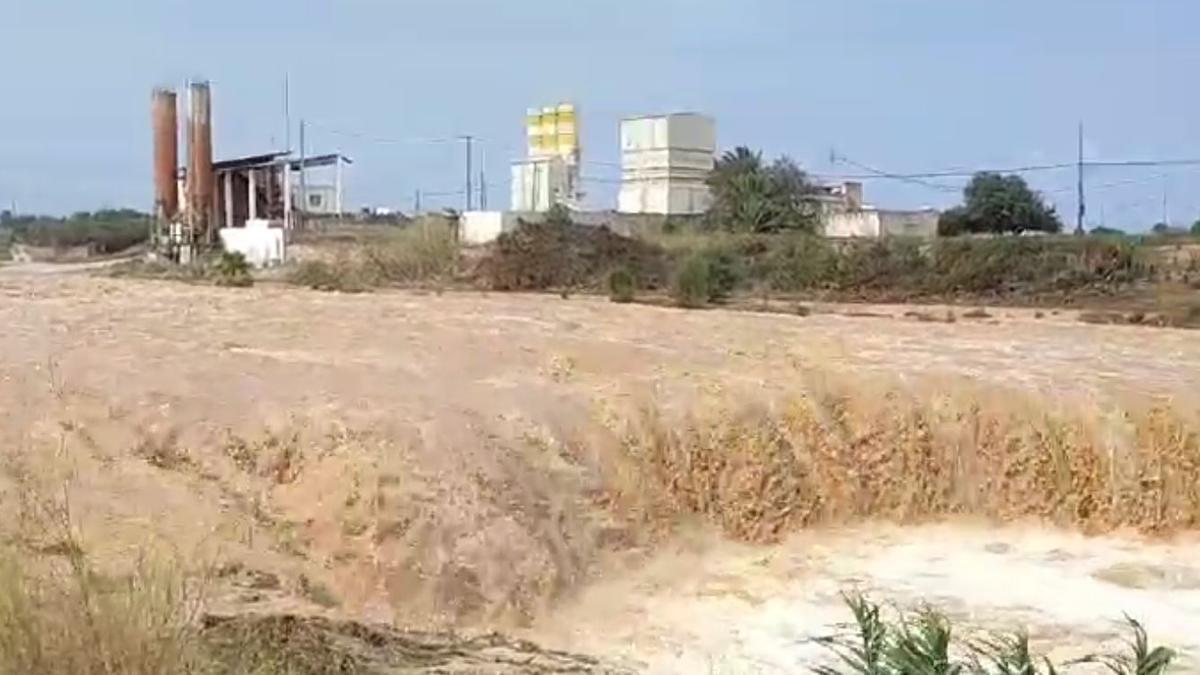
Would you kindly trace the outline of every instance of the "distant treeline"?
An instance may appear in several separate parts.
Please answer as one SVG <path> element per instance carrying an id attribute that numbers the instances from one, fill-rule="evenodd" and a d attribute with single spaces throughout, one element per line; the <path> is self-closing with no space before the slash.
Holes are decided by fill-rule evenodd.
<path id="1" fill-rule="evenodd" d="M 92 212 L 78 212 L 66 218 L 41 215 L 15 215 L 8 211 L 0 211 L 0 230 L 7 230 L 6 236 L 0 237 L 0 241 L 11 237 L 14 241 L 32 246 L 60 249 L 89 246 L 97 253 L 115 253 L 145 242 L 149 237 L 151 218 L 149 214 L 130 209 L 105 209 Z"/>

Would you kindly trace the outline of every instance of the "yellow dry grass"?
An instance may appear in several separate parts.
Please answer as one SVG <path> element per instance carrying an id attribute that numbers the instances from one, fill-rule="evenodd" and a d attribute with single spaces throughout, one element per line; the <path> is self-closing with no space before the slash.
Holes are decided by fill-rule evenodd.
<path id="1" fill-rule="evenodd" d="M 1003 521 L 1030 519 L 1092 533 L 1127 528 L 1159 533 L 1195 527 L 1200 521 L 1200 430 L 1195 414 L 1162 401 L 1131 410 L 1055 409 L 1049 401 L 1013 393 L 971 391 L 970 386 L 925 396 L 902 389 L 842 382 L 838 387 L 793 392 L 774 405 L 717 406 L 673 419 L 651 408 L 626 430 L 624 448 L 635 469 L 622 475 L 636 476 L 643 498 L 675 511 L 700 514 L 734 538 L 760 543 L 772 542 L 801 527 L 875 519 L 911 522 L 961 514 Z"/>

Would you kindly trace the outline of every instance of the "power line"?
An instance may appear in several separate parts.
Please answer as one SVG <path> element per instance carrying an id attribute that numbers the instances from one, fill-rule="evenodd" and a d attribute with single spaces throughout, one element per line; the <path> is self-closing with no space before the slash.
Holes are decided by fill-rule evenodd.
<path id="1" fill-rule="evenodd" d="M 311 126 L 333 135 L 347 137 L 379 144 L 414 145 L 427 144 L 445 144 L 458 142 L 462 136 L 417 138 L 402 138 L 382 137 L 338 128 L 319 123 L 308 122 Z"/>
<path id="2" fill-rule="evenodd" d="M 854 162 L 843 156 L 837 154 L 836 158 L 870 172 L 870 174 L 840 174 L 832 177 L 851 180 L 858 179 L 890 178 L 899 180 L 937 178 L 970 178 L 980 172 L 1010 174 L 1017 174 L 1078 168 L 1079 162 L 1021 166 L 1002 168 L 980 168 L 969 170 L 956 169 L 952 170 L 909 173 L 903 173 L 884 171 Z M 1138 168 L 1176 166 L 1200 166 L 1200 159 L 1172 159 L 1168 160 L 1082 161 L 1083 168 Z M 949 187 L 941 184 L 942 188 Z"/>
<path id="3" fill-rule="evenodd" d="M 839 155 L 832 150 L 830 157 L 833 162 L 840 162 L 852 165 L 862 170 L 871 172 L 871 175 L 863 178 L 888 178 L 919 185 L 937 190 L 958 192 L 960 188 L 924 180 L 920 177 L 911 175 L 906 176 L 885 171 L 857 162 L 843 155 Z"/>

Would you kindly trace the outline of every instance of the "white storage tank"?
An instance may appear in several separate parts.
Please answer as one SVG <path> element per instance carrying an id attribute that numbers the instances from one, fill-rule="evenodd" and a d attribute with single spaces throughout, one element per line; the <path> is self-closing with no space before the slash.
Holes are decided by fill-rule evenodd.
<path id="1" fill-rule="evenodd" d="M 669 215 L 683 215 L 704 213 L 712 202 L 706 181 L 715 163 L 716 141 L 715 122 L 709 117 L 694 113 L 679 113 L 667 115 L 626 119 L 621 123 L 622 185 L 619 198 L 619 211 L 626 213 L 645 213 Z"/>
<path id="2" fill-rule="evenodd" d="M 515 211 L 528 212 L 545 212 L 557 204 L 572 204 L 575 199 L 573 184 L 573 168 L 560 157 L 547 157 L 516 162 L 512 167 L 511 198 L 511 209 Z"/>

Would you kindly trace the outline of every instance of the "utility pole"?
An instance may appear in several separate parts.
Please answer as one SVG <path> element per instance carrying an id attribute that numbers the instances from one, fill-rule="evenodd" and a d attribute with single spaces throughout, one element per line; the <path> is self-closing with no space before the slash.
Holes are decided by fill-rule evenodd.
<path id="1" fill-rule="evenodd" d="M 465 142 L 466 153 L 465 174 L 466 178 L 465 187 L 465 210 L 468 211 L 472 210 L 473 202 L 473 187 L 472 146 L 474 138 L 470 135 L 465 135 L 461 137 Z"/>
<path id="2" fill-rule="evenodd" d="M 285 151 L 290 153 L 292 149 L 291 142 L 290 109 L 290 88 L 289 75 L 285 72 L 284 81 L 284 107 L 285 129 Z"/>
<path id="3" fill-rule="evenodd" d="M 1169 230 L 1170 226 L 1168 203 L 1167 180 L 1164 174 L 1163 180 L 1162 195 L 1162 222 Z"/>
<path id="4" fill-rule="evenodd" d="M 487 194 L 486 171 L 486 147 L 481 147 L 480 152 L 479 190 L 480 194 L 480 210 L 487 211 Z"/>
<path id="5" fill-rule="evenodd" d="M 1084 183 L 1083 138 L 1083 124 L 1081 120 L 1078 129 L 1078 162 L 1077 166 L 1078 186 L 1078 203 L 1077 224 L 1075 234 L 1080 235 L 1085 234 L 1084 225 L 1084 220 L 1086 213 L 1086 207 Z"/>
<path id="6" fill-rule="evenodd" d="M 305 120 L 301 119 L 300 124 L 300 135 L 299 139 L 300 147 L 300 164 L 299 168 L 300 174 L 300 201 L 301 207 L 299 211 L 301 218 L 300 222 L 302 229 L 305 225 L 305 218 L 307 214 L 308 207 L 306 171 L 306 124 Z"/>
<path id="7" fill-rule="evenodd" d="M 417 188 L 414 195 L 414 215 L 419 215 L 421 212 L 421 190 Z"/>

